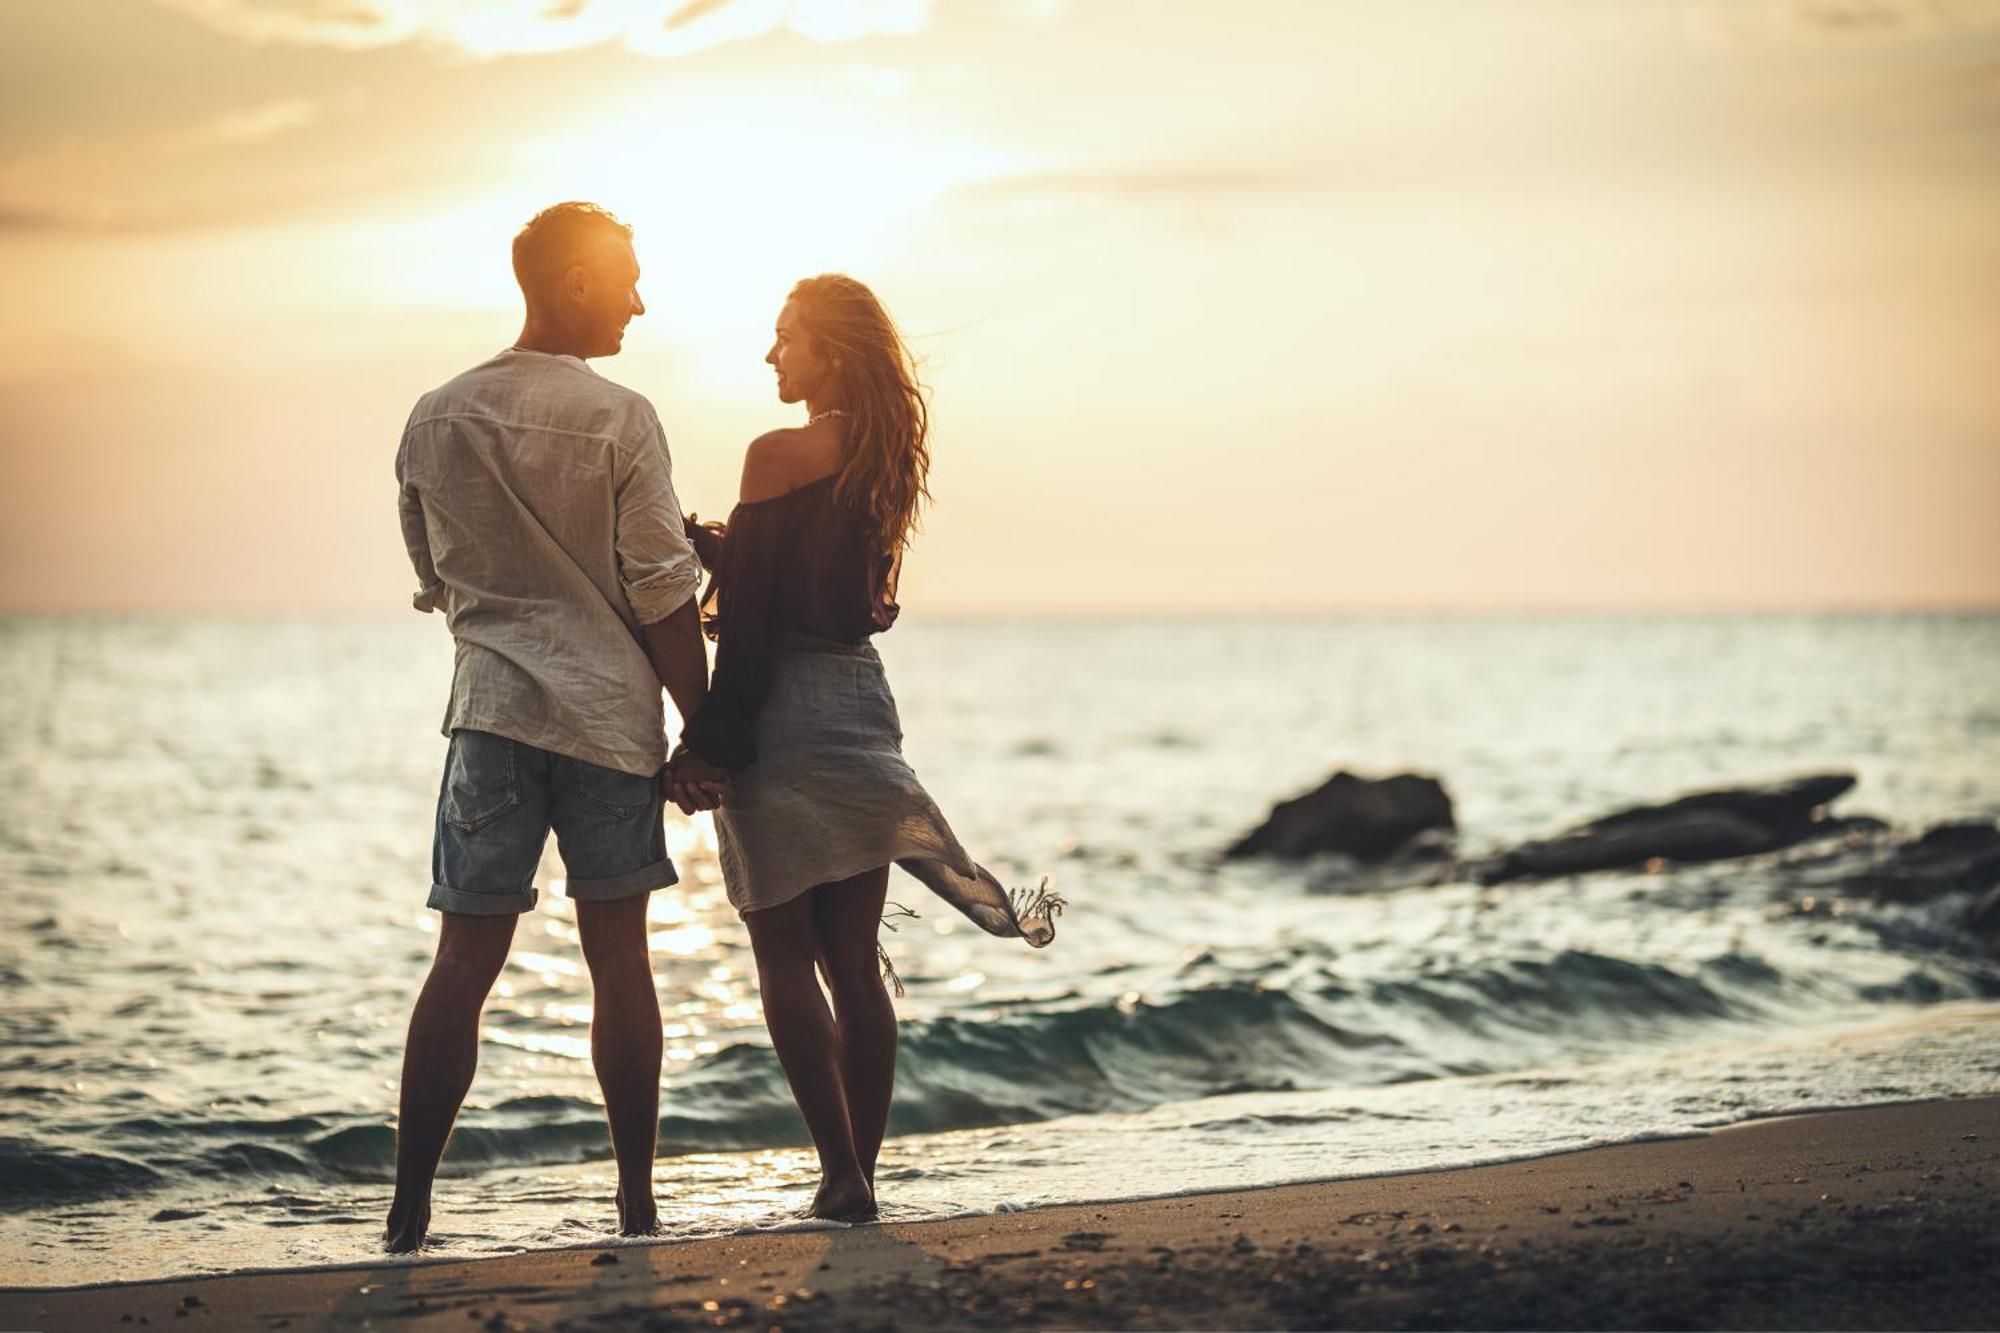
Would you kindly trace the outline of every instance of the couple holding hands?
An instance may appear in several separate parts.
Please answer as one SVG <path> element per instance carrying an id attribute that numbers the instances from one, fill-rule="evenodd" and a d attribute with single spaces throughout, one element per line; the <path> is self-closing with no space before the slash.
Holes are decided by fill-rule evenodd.
<path id="1" fill-rule="evenodd" d="M 595 375 L 586 361 L 618 353 L 626 324 L 644 311 L 631 229 L 592 204 L 562 203 L 538 213 L 513 241 L 513 263 L 528 313 L 517 343 L 419 399 L 398 449 L 399 508 L 422 611 L 443 610 L 456 645 L 428 905 L 442 914 L 436 954 L 411 1018 L 403 1068 L 388 1249 L 408 1251 L 424 1244 L 435 1172 L 476 1066 L 480 1009 L 507 959 L 516 920 L 536 903 L 535 871 L 553 829 L 594 993 L 591 1048 L 617 1159 L 619 1230 L 643 1235 L 659 1223 L 652 1185 L 663 1043 L 647 941 L 647 899 L 678 879 L 664 848 L 663 802 L 714 813 L 724 886 L 749 933 L 771 1041 L 818 1152 L 822 1176 L 809 1213 L 844 1220 L 875 1216 L 874 1174 L 896 1072 L 896 1024 L 877 942 L 890 864 L 900 865 L 989 933 L 1047 945 L 1063 902 L 1045 891 L 1011 893 L 969 857 L 901 755 L 898 713 L 870 636 L 893 625 L 902 552 L 926 491 L 928 416 L 905 343 L 868 287 L 840 274 L 799 281 L 779 313 L 769 354 L 780 401 L 805 406 L 805 424 L 760 435 L 746 450 L 739 498 L 725 525 L 682 516 L 661 423 L 646 398 Z M 682 718 L 681 742 L 667 754 L 662 688 Z M 702 631 L 718 644 L 711 680 Z"/>

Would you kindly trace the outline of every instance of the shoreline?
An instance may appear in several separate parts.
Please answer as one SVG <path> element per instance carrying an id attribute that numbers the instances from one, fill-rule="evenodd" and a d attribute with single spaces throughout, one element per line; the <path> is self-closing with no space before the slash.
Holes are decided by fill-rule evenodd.
<path id="1" fill-rule="evenodd" d="M 533 1251 L 514 1255 L 0 1291 L 0 1328 L 63 1330 L 173 1322 L 182 1328 L 546 1328 L 1457 1327 L 2000 1327 L 2000 1291 L 1987 1277 L 2000 1235 L 2000 1094 L 1798 1114 L 1740 1122 L 1702 1134 L 1581 1149 L 1496 1164 L 832 1230 L 766 1231 L 675 1242 Z"/>

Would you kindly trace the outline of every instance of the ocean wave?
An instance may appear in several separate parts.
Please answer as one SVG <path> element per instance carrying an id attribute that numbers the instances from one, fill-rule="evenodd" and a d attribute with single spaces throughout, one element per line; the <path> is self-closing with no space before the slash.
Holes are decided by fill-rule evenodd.
<path id="1" fill-rule="evenodd" d="M 0 1212 L 17 1212 L 46 1205 L 133 1194 L 165 1183 L 161 1174 L 141 1162 L 110 1154 L 81 1151 L 14 1137 L 0 1139 Z"/>
<path id="2" fill-rule="evenodd" d="M 1162 1104 L 1231 1094 L 1379 1086 L 1527 1068 L 1546 1058 L 1576 1059 L 1826 998 L 1824 977 L 1793 980 L 1768 959 L 1736 950 L 1680 967 L 1579 950 L 1428 965 L 1412 976 L 1381 978 L 1346 977 L 1330 950 L 1305 943 L 1285 958 L 1244 959 L 1241 975 L 1227 953 L 1206 953 L 1182 968 L 1166 994 L 1016 1003 L 903 1023 L 892 1136 L 1045 1121 L 1062 1116 L 1142 1111 Z M 123 1155 L 81 1153 L 9 1139 L 0 1155 L 17 1207 L 135 1193 L 177 1176 L 270 1182 L 312 1178 L 386 1182 L 393 1174 L 395 1131 L 383 1118 L 237 1115 L 124 1117 L 97 1126 L 97 1139 Z M 664 1157 L 804 1145 L 805 1131 L 774 1053 L 761 1042 L 737 1042 L 685 1068 L 663 1091 L 658 1145 Z M 451 1142 L 447 1172 L 603 1160 L 611 1153 L 601 1106 L 586 1098 L 539 1093 L 467 1109 Z M 1872 1003 L 1930 1001 L 1967 989 L 1947 975 L 1919 968 L 1897 983 L 1857 986 L 1854 998 Z"/>

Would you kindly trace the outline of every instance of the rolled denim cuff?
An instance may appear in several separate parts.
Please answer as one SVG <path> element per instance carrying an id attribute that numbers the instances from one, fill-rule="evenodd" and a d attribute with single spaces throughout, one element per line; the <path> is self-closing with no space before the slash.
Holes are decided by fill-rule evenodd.
<path id="1" fill-rule="evenodd" d="M 518 892 L 494 893 L 469 892 L 434 883 L 426 903 L 429 908 L 447 913 L 488 916 L 525 913 L 534 907 L 538 899 L 538 890 L 532 887 Z"/>
<path id="2" fill-rule="evenodd" d="M 611 901 L 644 894 L 678 883 L 678 874 L 670 859 L 663 858 L 654 864 L 633 872 L 613 877 L 590 879 L 571 878 L 565 888 L 565 895 L 575 901 L 598 902 Z"/>

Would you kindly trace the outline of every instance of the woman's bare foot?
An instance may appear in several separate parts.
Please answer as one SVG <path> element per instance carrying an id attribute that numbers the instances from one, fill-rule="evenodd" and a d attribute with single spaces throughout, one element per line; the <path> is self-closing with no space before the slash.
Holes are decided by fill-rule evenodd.
<path id="1" fill-rule="evenodd" d="M 410 1253 L 422 1248 L 426 1240 L 430 1215 L 430 1204 L 428 1198 L 413 1204 L 399 1198 L 393 1201 L 388 1217 L 384 1243 L 385 1251 L 392 1253 Z"/>
<path id="2" fill-rule="evenodd" d="M 643 1198 L 628 1203 L 625 1188 L 620 1184 L 616 1194 L 616 1204 L 620 1235 L 634 1236 L 656 1234 L 659 1228 L 658 1216 L 656 1204 L 649 1191 Z"/>
<path id="3" fill-rule="evenodd" d="M 864 1177 L 857 1176 L 850 1179 L 824 1179 L 808 1210 L 808 1216 L 824 1219 L 850 1221 L 872 1220 L 877 1216 L 878 1210 L 872 1189 Z"/>

